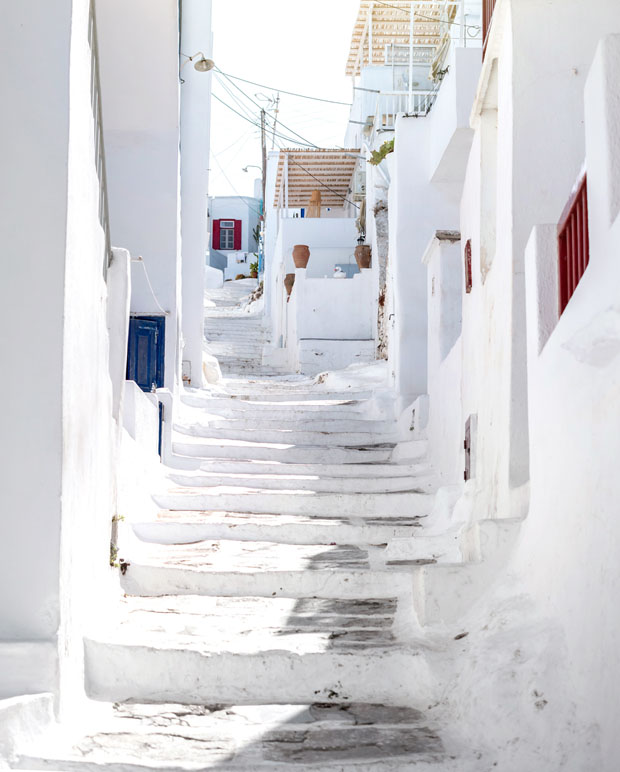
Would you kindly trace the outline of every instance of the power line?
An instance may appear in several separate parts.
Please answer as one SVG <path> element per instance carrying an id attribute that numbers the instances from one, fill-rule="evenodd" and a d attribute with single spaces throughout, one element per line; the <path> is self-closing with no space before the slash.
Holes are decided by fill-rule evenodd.
<path id="1" fill-rule="evenodd" d="M 278 91 L 285 94 L 306 99 L 350 107 L 351 103 L 311 96 L 288 91 L 282 89 L 269 86 L 262 84 L 236 76 L 224 73 L 218 69 L 219 72 L 227 77 L 269 90 L 274 91 Z"/>
<path id="2" fill-rule="evenodd" d="M 221 156 L 233 147 L 240 141 L 244 140 L 244 146 L 247 140 L 253 132 L 249 131 L 244 132 L 235 140 L 231 144 L 227 146 L 222 150 L 211 154 L 217 157 Z"/>
<path id="3" fill-rule="evenodd" d="M 298 137 L 305 142 L 318 149 L 318 146 L 310 142 L 280 120 L 280 125 L 288 131 Z M 260 105 L 253 99 L 236 84 L 230 81 L 233 86 L 260 110 L 265 109 Z M 271 117 L 272 119 L 277 120 L 269 111 L 265 110 L 265 113 Z M 226 78 L 230 80 L 228 76 L 222 73 Z"/>
<path id="4" fill-rule="evenodd" d="M 223 105 L 243 119 L 250 123 L 255 127 L 260 128 L 260 124 L 244 115 L 232 107 L 214 93 L 211 95 Z M 316 145 L 305 142 L 301 142 L 278 132 L 276 134 L 279 138 L 297 145 L 317 149 Z"/>

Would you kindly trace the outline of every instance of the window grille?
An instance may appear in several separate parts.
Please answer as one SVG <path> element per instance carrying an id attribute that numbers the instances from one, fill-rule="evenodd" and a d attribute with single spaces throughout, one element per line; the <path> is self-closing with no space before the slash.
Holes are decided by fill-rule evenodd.
<path id="1" fill-rule="evenodd" d="M 494 9 L 496 4 L 496 0 L 483 0 L 483 27 L 482 31 L 483 47 L 483 58 L 485 56 L 489 33 L 491 25 Z"/>
<path id="2" fill-rule="evenodd" d="M 585 174 L 575 192 L 569 200 L 558 225 L 558 253 L 559 315 L 563 313 L 586 269 L 589 262 L 589 239 L 588 218 L 587 179 Z"/>

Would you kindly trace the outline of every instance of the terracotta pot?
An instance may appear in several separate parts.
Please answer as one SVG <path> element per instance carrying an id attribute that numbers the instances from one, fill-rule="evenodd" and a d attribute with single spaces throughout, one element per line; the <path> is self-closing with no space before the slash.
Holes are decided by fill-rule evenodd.
<path id="1" fill-rule="evenodd" d="M 251 271 L 250 274 L 250 278 L 256 278 L 258 277 L 258 273 L 255 271 Z"/>
<path id="2" fill-rule="evenodd" d="M 355 256 L 357 264 L 360 270 L 369 268 L 371 263 L 371 247 L 368 245 L 358 245 L 355 249 Z"/>
<path id="3" fill-rule="evenodd" d="M 295 245 L 293 248 L 293 260 L 296 268 L 306 268 L 307 266 L 310 255 L 310 248 L 306 245 Z"/>
<path id="4" fill-rule="evenodd" d="M 290 273 L 285 275 L 284 281 L 284 285 L 288 296 L 290 296 L 295 280 L 295 273 Z"/>

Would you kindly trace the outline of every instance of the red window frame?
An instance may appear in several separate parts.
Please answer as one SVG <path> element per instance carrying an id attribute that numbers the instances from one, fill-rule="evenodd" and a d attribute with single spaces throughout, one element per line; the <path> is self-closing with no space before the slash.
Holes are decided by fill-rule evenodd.
<path id="1" fill-rule="evenodd" d="M 472 252 L 471 239 L 468 239 L 465 245 L 464 256 L 465 278 L 465 288 L 467 294 L 471 293 L 473 285 L 472 256 Z"/>
<path id="2" fill-rule="evenodd" d="M 212 241 L 214 250 L 233 251 L 240 251 L 242 248 L 242 220 L 238 220 L 231 218 L 221 218 L 213 221 L 213 226 Z M 222 247 L 221 240 L 222 229 L 221 224 L 223 222 L 233 222 L 233 247 Z"/>
<path id="3" fill-rule="evenodd" d="M 494 9 L 496 4 L 496 0 L 483 0 L 482 15 L 482 38 L 483 42 L 482 51 L 483 60 L 485 55 L 487 46 L 489 32 L 490 30 Z"/>
<path id="4" fill-rule="evenodd" d="M 581 279 L 589 263 L 589 236 L 587 186 L 587 175 L 584 175 L 566 205 L 558 224 L 558 271 L 559 315 L 561 316 Z"/>

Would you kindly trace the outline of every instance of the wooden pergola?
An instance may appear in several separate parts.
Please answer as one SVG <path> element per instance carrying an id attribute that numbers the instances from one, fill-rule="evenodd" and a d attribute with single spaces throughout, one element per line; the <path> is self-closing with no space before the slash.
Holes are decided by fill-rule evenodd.
<path id="1" fill-rule="evenodd" d="M 353 30 L 349 55 L 346 68 L 346 74 L 354 77 L 359 75 L 363 66 L 385 64 L 386 45 L 408 47 L 414 55 L 421 55 L 426 49 L 429 63 L 432 59 L 432 53 L 439 43 L 441 35 L 440 24 L 442 16 L 451 5 L 453 14 L 456 3 L 452 0 L 389 0 L 387 5 L 371 0 L 361 0 L 357 18 Z"/>
<path id="2" fill-rule="evenodd" d="M 360 149 L 318 149 L 314 150 L 282 149 L 279 154 L 275 191 L 274 207 L 287 209 L 311 206 L 314 191 L 320 191 L 321 206 L 342 207 L 350 197 L 352 177 L 360 154 Z"/>

